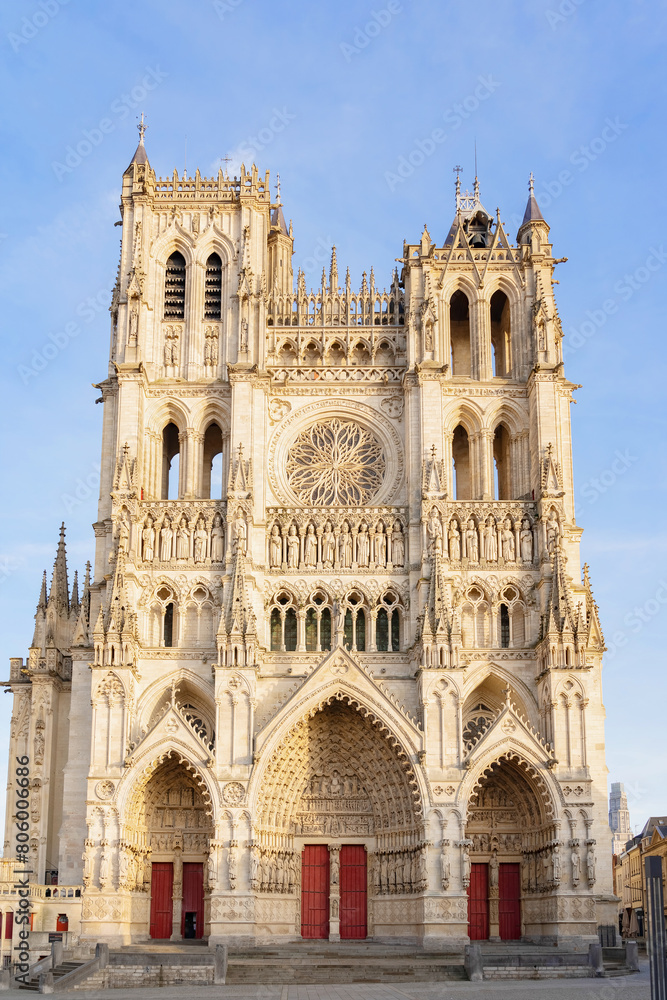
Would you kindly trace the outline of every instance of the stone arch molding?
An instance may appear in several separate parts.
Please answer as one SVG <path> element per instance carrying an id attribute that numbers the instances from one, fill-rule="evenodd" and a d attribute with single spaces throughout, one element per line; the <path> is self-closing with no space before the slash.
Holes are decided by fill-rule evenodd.
<path id="1" fill-rule="evenodd" d="M 132 766 L 126 770 L 119 782 L 111 805 L 116 809 L 121 826 L 131 826 L 130 813 L 155 771 L 169 758 L 173 758 L 187 770 L 200 792 L 206 806 L 207 814 L 212 817 L 213 823 L 217 822 L 224 807 L 218 786 L 214 779 L 211 771 L 204 767 L 186 740 L 178 737 L 172 737 L 146 747 L 144 751 L 134 758 Z"/>
<path id="2" fill-rule="evenodd" d="M 505 762 L 522 775 L 532 790 L 543 814 L 543 822 L 549 824 L 558 823 L 563 803 L 560 787 L 542 762 L 534 757 L 525 747 L 511 737 L 506 739 L 504 747 L 494 746 L 474 761 L 459 789 L 457 799 L 463 819 L 467 816 L 468 806 L 472 798 L 482 787 L 486 778 L 490 776 L 494 767 Z"/>
<path id="3" fill-rule="evenodd" d="M 415 815 L 422 817 L 428 798 L 428 791 L 419 759 L 423 749 L 423 732 L 419 726 L 390 694 L 379 686 L 345 649 L 337 648 L 325 658 L 321 664 L 291 696 L 256 738 L 255 760 L 259 765 L 254 770 L 249 789 L 249 803 L 254 816 L 261 816 L 262 798 L 266 780 L 290 743 L 309 720 L 335 703 L 342 703 L 361 716 L 374 730 L 377 738 L 385 739 L 408 782 Z"/>

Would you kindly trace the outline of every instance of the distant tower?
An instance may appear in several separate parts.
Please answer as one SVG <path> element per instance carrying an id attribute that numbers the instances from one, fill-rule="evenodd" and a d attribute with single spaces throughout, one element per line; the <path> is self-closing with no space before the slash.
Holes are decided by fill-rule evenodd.
<path id="1" fill-rule="evenodd" d="M 626 843 L 632 836 L 627 798 L 623 783 L 616 782 L 611 784 L 611 791 L 609 799 L 609 825 L 612 832 L 612 854 L 620 854 L 625 847 Z"/>

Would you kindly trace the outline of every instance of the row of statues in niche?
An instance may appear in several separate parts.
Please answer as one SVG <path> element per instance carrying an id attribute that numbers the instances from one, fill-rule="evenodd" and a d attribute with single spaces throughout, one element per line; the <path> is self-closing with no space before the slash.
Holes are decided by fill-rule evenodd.
<path id="1" fill-rule="evenodd" d="M 429 555 L 432 559 L 436 554 L 445 557 L 454 562 L 466 559 L 471 563 L 499 561 L 533 563 L 535 549 L 533 529 L 528 518 L 513 521 L 508 517 L 497 521 L 492 515 L 476 524 L 472 517 L 464 524 L 454 517 L 443 529 L 443 523 L 437 511 L 433 511 L 427 523 L 428 550 Z"/>
<path id="2" fill-rule="evenodd" d="M 427 872 L 425 851 L 423 847 L 416 847 L 402 850 L 380 850 L 371 856 L 372 876 L 375 891 L 378 895 L 417 893 L 427 889 Z"/>
<path id="3" fill-rule="evenodd" d="M 180 344 L 181 328 L 174 325 L 167 325 L 164 330 L 163 362 L 166 369 L 176 370 L 180 363 Z M 204 365 L 207 370 L 213 370 L 217 369 L 219 357 L 219 331 L 217 327 L 211 326 L 206 326 L 204 336 Z M 247 341 L 247 321 L 245 321 L 245 336 Z"/>
<path id="4" fill-rule="evenodd" d="M 141 531 L 141 557 L 144 562 L 182 560 L 192 560 L 196 563 L 203 563 L 209 560 L 214 563 L 222 563 L 224 558 L 224 537 L 225 531 L 221 515 L 216 513 L 209 529 L 203 516 L 199 516 L 192 527 L 185 515 L 173 520 L 167 513 L 158 526 L 152 516 L 148 515 Z"/>
<path id="5" fill-rule="evenodd" d="M 374 526 L 362 521 L 358 528 L 345 520 L 339 528 L 327 520 L 322 528 L 311 522 L 306 526 L 298 528 L 294 522 L 286 530 L 277 524 L 272 525 L 269 535 L 269 566 L 273 569 L 366 569 L 403 568 L 405 561 L 405 537 L 400 519 L 396 519 L 392 525 L 387 525 L 380 519 Z"/>
<path id="6" fill-rule="evenodd" d="M 292 894 L 299 884 L 300 868 L 300 857 L 293 851 L 285 851 L 253 847 L 251 854 L 251 887 L 254 891 Z"/>

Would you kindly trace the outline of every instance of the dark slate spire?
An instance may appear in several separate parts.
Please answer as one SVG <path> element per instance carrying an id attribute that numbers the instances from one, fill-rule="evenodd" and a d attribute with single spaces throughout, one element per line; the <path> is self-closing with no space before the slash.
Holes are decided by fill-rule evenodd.
<path id="1" fill-rule="evenodd" d="M 529 195 L 523 219 L 522 226 L 528 223 L 538 221 L 545 222 L 539 207 L 534 194 L 534 178 L 531 171 L 529 182 Z"/>

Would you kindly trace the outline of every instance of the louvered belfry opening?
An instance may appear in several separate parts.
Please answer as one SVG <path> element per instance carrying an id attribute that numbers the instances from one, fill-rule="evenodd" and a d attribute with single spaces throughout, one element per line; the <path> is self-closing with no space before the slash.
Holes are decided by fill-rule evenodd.
<path id="1" fill-rule="evenodd" d="M 211 320 L 216 321 L 221 319 L 221 298 L 222 276 L 222 264 L 221 259 L 216 252 L 208 258 L 206 266 L 205 293 L 204 316 L 205 320 Z"/>
<path id="2" fill-rule="evenodd" d="M 185 283 L 186 263 L 182 254 L 176 250 L 169 258 L 167 262 L 165 284 L 164 316 L 165 320 L 183 320 L 185 305 Z"/>

